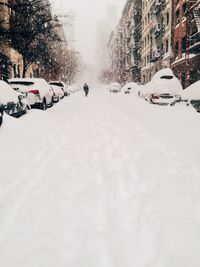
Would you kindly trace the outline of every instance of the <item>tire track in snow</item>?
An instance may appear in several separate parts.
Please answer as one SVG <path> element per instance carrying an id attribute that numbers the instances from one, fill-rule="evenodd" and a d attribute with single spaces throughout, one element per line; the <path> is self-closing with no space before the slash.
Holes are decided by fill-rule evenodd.
<path id="1" fill-rule="evenodd" d="M 33 162 L 26 167 L 19 176 L 20 178 L 13 184 L 9 188 L 2 196 L 0 202 L 0 234 L 1 232 L 0 239 L 0 244 L 5 239 L 9 229 L 13 224 L 18 212 L 26 200 L 26 198 L 29 194 L 37 185 L 42 177 L 44 177 L 43 173 L 44 174 L 48 168 L 48 165 L 50 165 L 52 160 L 55 156 L 57 152 L 62 146 L 65 141 L 60 138 L 58 139 L 57 136 L 59 136 L 66 127 L 65 125 L 60 128 L 52 133 L 45 145 L 44 143 L 40 154 L 36 156 L 37 157 L 31 161 Z M 30 181 L 29 177 L 31 173 L 35 173 L 34 180 Z M 55 140 L 59 141 L 55 146 Z M 48 152 L 52 149 L 51 153 L 49 155 Z M 51 148 L 49 148 L 49 144 L 51 144 Z"/>

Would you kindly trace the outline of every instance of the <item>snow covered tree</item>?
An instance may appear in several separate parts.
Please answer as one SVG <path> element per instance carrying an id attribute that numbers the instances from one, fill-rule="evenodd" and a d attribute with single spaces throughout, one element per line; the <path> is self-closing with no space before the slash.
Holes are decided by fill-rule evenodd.
<path id="1" fill-rule="evenodd" d="M 51 10 L 51 6 L 49 0 L 10 0 L 9 4 L 11 8 L 10 23 L 10 40 L 12 47 L 18 51 L 22 55 L 23 61 L 23 76 L 25 78 L 26 72 L 31 64 L 36 62 L 41 59 L 45 60 L 48 54 L 47 48 L 49 43 L 58 39 L 58 35 L 56 33 L 55 28 L 58 22 L 58 20 L 53 17 Z"/>

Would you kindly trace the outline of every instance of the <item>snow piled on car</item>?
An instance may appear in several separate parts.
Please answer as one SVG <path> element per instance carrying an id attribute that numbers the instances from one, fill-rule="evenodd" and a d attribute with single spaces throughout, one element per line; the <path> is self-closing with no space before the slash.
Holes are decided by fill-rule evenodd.
<path id="1" fill-rule="evenodd" d="M 198 81 L 196 82 L 185 89 L 181 94 L 182 99 L 193 100 L 200 100 L 200 81 Z"/>
<path id="2" fill-rule="evenodd" d="M 17 103 L 19 101 L 18 96 L 18 94 L 5 82 L 0 80 L 0 104 L 6 105 L 8 102 L 12 102 Z"/>
<path id="3" fill-rule="evenodd" d="M 155 93 L 159 94 L 168 93 L 172 95 L 180 94 L 182 91 L 182 86 L 179 80 L 174 75 L 172 70 L 168 68 L 166 68 L 159 71 L 153 76 L 151 81 L 144 85 L 143 88 L 140 89 L 140 94 L 142 95 Z"/>

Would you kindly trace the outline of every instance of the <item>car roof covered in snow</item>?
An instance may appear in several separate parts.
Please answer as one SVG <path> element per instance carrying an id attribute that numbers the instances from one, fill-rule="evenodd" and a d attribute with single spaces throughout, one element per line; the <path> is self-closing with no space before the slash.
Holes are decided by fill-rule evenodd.
<path id="1" fill-rule="evenodd" d="M 120 86 L 120 84 L 116 82 L 114 82 L 109 85 L 111 86 Z"/>
<path id="2" fill-rule="evenodd" d="M 175 94 L 180 94 L 182 91 L 182 86 L 179 80 L 175 76 L 172 70 L 168 68 L 166 68 L 159 71 L 153 76 L 151 81 L 145 85 L 145 89 L 142 89 L 149 93 L 156 93 L 160 94 L 167 93 L 174 95 Z"/>
<path id="3" fill-rule="evenodd" d="M 173 72 L 170 68 L 164 68 L 160 70 L 153 75 L 152 80 L 157 79 L 159 79 L 163 76 L 174 76 L 175 77 L 174 73 Z"/>
<path id="4" fill-rule="evenodd" d="M 39 85 L 43 84 L 43 85 L 45 84 L 46 85 L 48 84 L 46 80 L 41 78 L 12 78 L 14 79 L 9 79 L 9 83 L 12 84 L 18 84 L 23 86 L 27 86 L 27 85 L 29 86 L 35 84 L 41 84 Z"/>
<path id="5" fill-rule="evenodd" d="M 53 89 L 53 90 L 61 92 L 62 91 L 63 91 L 61 87 L 56 85 L 50 85 Z"/>
<path id="6" fill-rule="evenodd" d="M 140 86 L 135 82 L 128 82 L 130 83 L 126 83 L 122 88 L 122 89 L 126 89 L 130 87 L 133 88 L 135 88 L 136 86 L 136 88 Z"/>
<path id="7" fill-rule="evenodd" d="M 10 85 L 5 82 L 1 80 L 0 81 L 0 104 L 5 104 L 9 102 L 16 102 L 14 103 L 18 102 L 18 93 L 15 92 L 10 86 Z"/>
<path id="8" fill-rule="evenodd" d="M 31 82 L 38 81 L 45 81 L 45 79 L 41 78 L 13 78 L 8 80 L 10 81 L 8 82 L 20 81 L 24 81 L 25 83 L 25 81 L 29 82 L 33 81 Z"/>
<path id="9" fill-rule="evenodd" d="M 18 91 L 24 92 L 28 92 L 31 89 L 35 89 L 39 90 L 39 88 L 41 93 L 41 89 L 47 91 L 49 90 L 50 86 L 45 79 L 39 78 L 15 78 L 13 79 L 9 79 L 10 86 L 14 89 Z"/>

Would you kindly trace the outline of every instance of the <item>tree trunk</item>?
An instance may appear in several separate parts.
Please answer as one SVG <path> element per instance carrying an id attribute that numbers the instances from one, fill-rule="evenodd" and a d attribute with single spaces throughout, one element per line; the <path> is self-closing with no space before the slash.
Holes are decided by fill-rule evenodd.
<path id="1" fill-rule="evenodd" d="M 24 56 L 23 58 L 23 69 L 22 78 L 25 78 L 26 76 L 26 70 L 27 72 L 26 64 L 26 60 Z"/>

